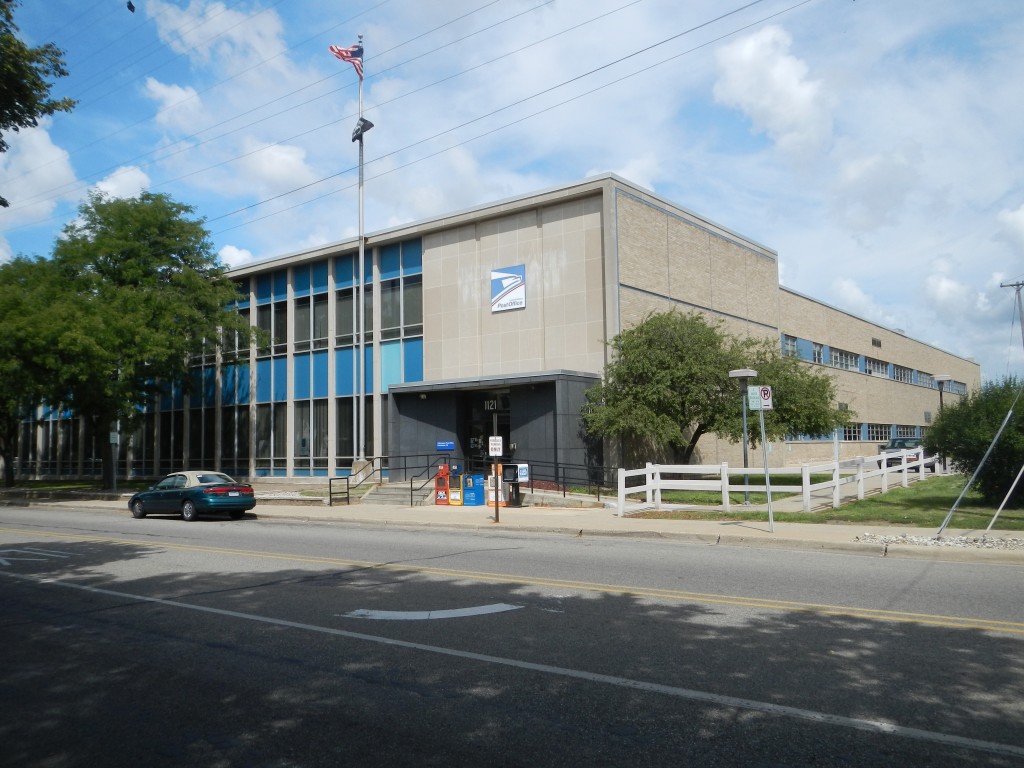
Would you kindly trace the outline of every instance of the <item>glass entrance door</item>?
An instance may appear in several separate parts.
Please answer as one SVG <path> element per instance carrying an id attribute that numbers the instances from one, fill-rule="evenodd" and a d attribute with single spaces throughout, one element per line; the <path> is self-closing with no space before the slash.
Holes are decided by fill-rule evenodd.
<path id="1" fill-rule="evenodd" d="M 468 417 L 465 423 L 467 433 L 463 437 L 463 445 L 468 446 L 467 463 L 467 471 L 480 473 L 486 471 L 494 460 L 489 455 L 489 438 L 494 435 L 502 436 L 505 459 L 509 457 L 510 429 L 510 405 L 509 392 L 504 391 L 475 391 L 463 395 L 463 408 Z"/>

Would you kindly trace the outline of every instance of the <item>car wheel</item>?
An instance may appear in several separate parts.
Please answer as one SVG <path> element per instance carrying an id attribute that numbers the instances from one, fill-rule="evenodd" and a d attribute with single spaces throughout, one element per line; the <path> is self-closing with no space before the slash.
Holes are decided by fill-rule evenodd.
<path id="1" fill-rule="evenodd" d="M 245 512 L 241 510 L 230 511 L 230 516 L 232 520 L 239 520 L 243 518 L 245 514 Z"/>
<path id="2" fill-rule="evenodd" d="M 131 510 L 132 516 L 137 519 L 145 518 L 146 514 L 141 500 L 137 500 L 132 503 Z"/>
<path id="3" fill-rule="evenodd" d="M 181 514 L 183 519 L 188 522 L 196 521 L 198 513 L 192 501 L 187 500 L 182 503 Z"/>

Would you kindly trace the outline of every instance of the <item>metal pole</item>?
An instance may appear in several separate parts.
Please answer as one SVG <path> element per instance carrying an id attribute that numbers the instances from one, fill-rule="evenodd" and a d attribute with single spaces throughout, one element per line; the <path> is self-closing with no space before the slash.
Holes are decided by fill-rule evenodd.
<path id="1" fill-rule="evenodd" d="M 764 476 L 767 495 L 768 512 L 769 520 L 769 531 L 774 533 L 774 526 L 772 502 L 770 481 L 768 465 L 768 448 L 765 435 L 764 416 L 764 408 L 759 409 L 760 419 L 761 438 L 763 451 Z"/>
<path id="2" fill-rule="evenodd" d="M 502 480 L 498 461 L 501 457 L 495 455 L 493 464 L 494 480 L 494 519 L 496 524 L 500 522 L 499 504 Z M 498 415 L 496 411 L 492 416 L 492 433 L 495 437 L 499 435 L 498 428 Z"/>
<path id="3" fill-rule="evenodd" d="M 365 459 L 365 439 L 366 435 L 365 410 L 365 312 L 365 269 L 364 246 L 364 145 L 362 132 L 358 139 L 358 239 L 359 307 L 358 311 L 359 359 L 356 369 L 358 378 L 357 449 L 357 459 Z M 359 77 L 358 106 L 359 120 L 362 121 L 363 109 L 363 78 Z"/>
<path id="4" fill-rule="evenodd" d="M 942 413 L 944 405 L 943 400 L 944 381 L 940 380 L 938 383 L 939 389 L 940 411 L 940 417 Z M 943 452 L 942 461 L 942 466 L 943 474 L 947 474 L 947 465 L 945 452 Z M 922 464 L 921 474 L 923 478 L 924 469 Z M 924 455 L 922 451 L 922 461 Z"/>
<path id="5" fill-rule="evenodd" d="M 744 504 L 749 506 L 750 502 L 749 485 L 748 460 L 748 446 L 749 442 L 748 437 L 747 400 L 747 379 L 743 377 L 740 381 L 742 408 L 743 455 L 744 477 Z"/>
<path id="6" fill-rule="evenodd" d="M 981 461 L 947 515 L 937 532 L 936 536 L 939 537 L 951 520 L 959 505 L 983 467 L 1006 426 L 1012 417 L 1013 412 L 1012 407 L 1006 415 L 1000 427 L 988 448 Z"/>
<path id="7" fill-rule="evenodd" d="M 1022 476 L 1024 473 L 1024 466 L 1023 464 L 1015 479 L 991 521 L 986 529 L 986 533 L 990 531 L 1013 493 Z"/>

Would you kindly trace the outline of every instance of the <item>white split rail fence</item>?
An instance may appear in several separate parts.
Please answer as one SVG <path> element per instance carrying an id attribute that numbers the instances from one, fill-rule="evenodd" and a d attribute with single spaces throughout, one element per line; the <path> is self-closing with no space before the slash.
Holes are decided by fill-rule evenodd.
<path id="1" fill-rule="evenodd" d="M 863 499 L 868 486 L 885 494 L 891 486 L 908 487 L 911 481 L 911 470 L 919 470 L 915 479 L 922 479 L 926 468 L 938 469 L 939 456 L 926 457 L 921 448 L 817 464 L 804 464 L 798 467 L 768 467 L 773 500 L 800 495 L 802 511 L 812 512 L 814 498 L 831 498 L 817 505 L 831 503 L 832 508 L 838 508 L 844 499 Z M 663 506 L 662 492 L 666 490 L 695 491 L 712 491 L 720 494 L 721 503 L 709 506 L 729 512 L 732 505 L 729 493 L 766 492 L 766 485 L 743 484 L 744 475 L 764 476 L 765 470 L 759 467 L 731 468 L 726 462 L 719 465 L 660 465 L 648 463 L 644 468 L 631 470 L 619 468 L 617 515 L 626 515 L 627 497 L 644 493 L 644 500 L 639 502 L 640 508 L 660 510 Z M 781 484 L 778 479 L 787 476 L 800 476 L 800 484 Z M 827 481 L 812 483 L 811 477 L 824 474 L 830 475 Z"/>

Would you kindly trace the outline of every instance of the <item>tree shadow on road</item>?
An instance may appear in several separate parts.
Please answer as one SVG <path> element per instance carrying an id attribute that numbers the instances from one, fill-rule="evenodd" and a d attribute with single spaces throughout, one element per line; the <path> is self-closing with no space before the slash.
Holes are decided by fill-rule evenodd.
<path id="1" fill-rule="evenodd" d="M 15 562 L 0 579 L 5 655 L 2 675 L 0 736 L 6 764 L 61 767 L 163 765 L 229 766 L 452 765 L 1018 765 L 1021 759 L 761 711 L 730 699 L 746 700 L 1019 746 L 1024 742 L 1024 665 L 1018 625 L 1003 633 L 909 621 L 883 621 L 840 612 L 771 609 L 711 596 L 697 600 L 480 578 L 398 564 L 340 567 L 324 562 L 284 568 L 263 561 L 246 573 L 182 571 L 141 577 L 132 562 L 174 551 L 120 543 L 41 541 L 17 546 L 19 552 L 59 553 Z M 516 610 L 444 620 L 375 621 L 353 616 L 358 611 L 440 611 L 494 604 L 516 605 Z"/>

